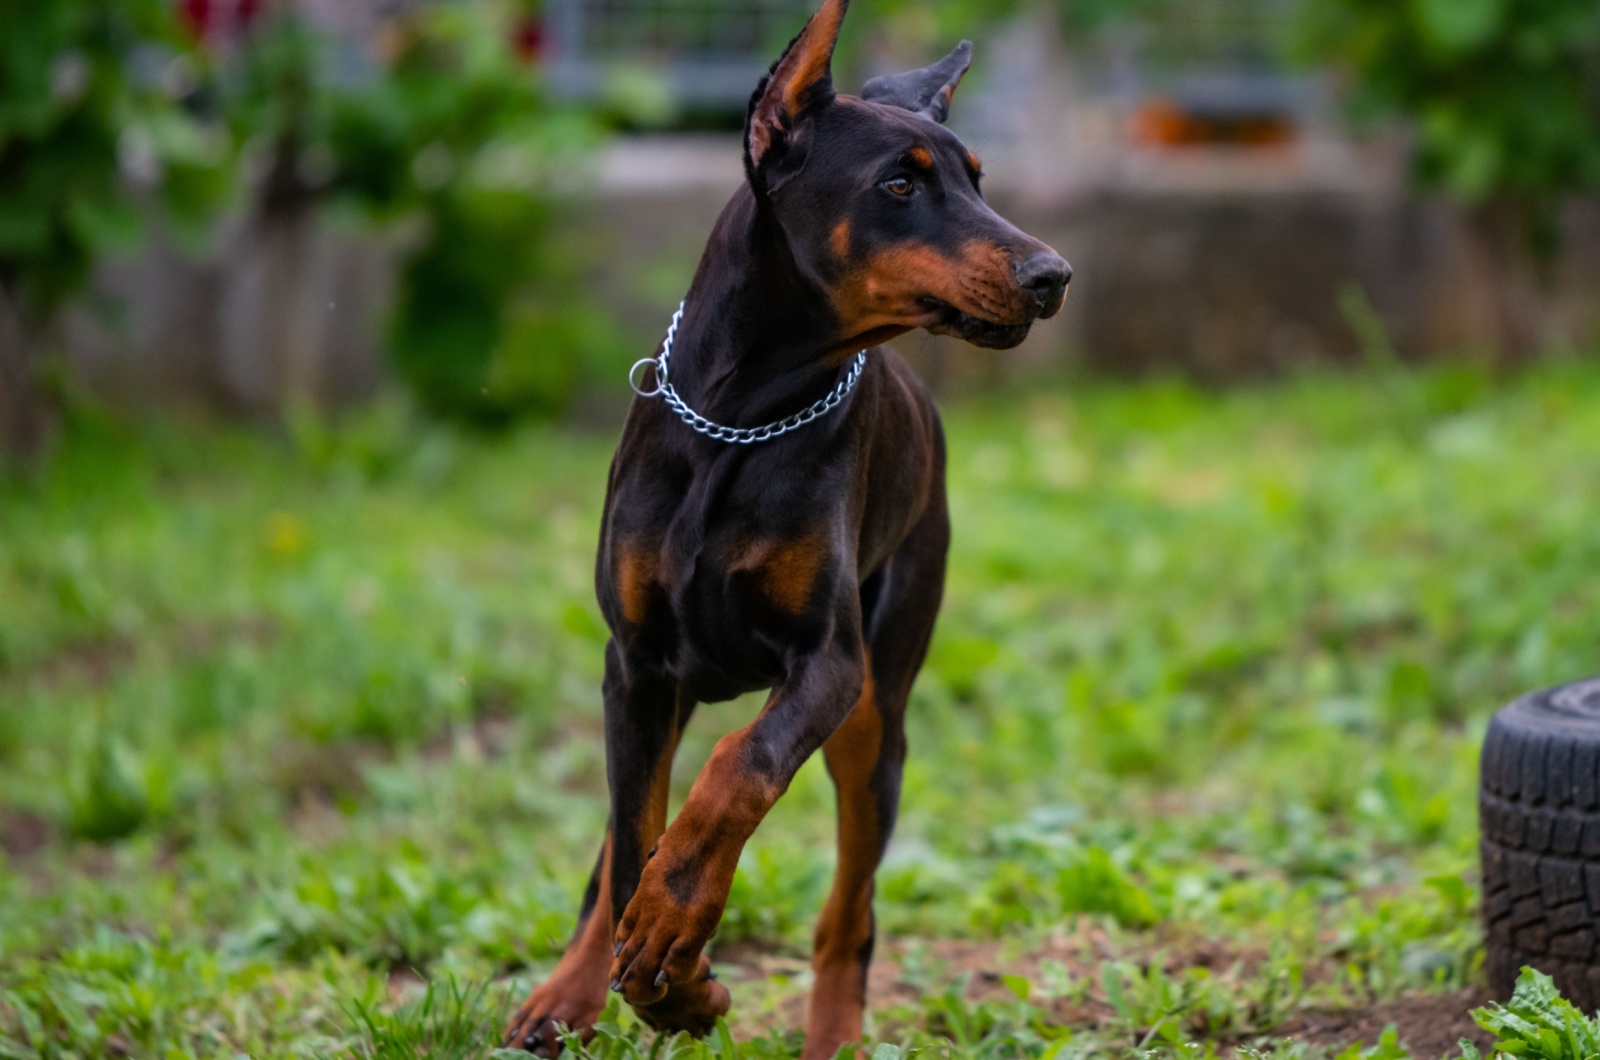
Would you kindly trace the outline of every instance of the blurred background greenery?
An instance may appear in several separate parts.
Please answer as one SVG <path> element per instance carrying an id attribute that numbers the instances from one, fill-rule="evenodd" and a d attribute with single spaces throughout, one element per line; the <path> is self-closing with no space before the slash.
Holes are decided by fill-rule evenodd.
<path id="1" fill-rule="evenodd" d="M 333 3 L 320 0 L 0 0 L 0 1018 L 0 1057 L 482 1055 L 506 1007 L 560 952 L 605 814 L 598 685 L 605 633 L 590 592 L 593 540 L 629 362 L 648 354 L 739 171 L 737 131 L 752 84 L 807 14 L 804 0 Z M 946 400 L 956 535 L 949 598 L 915 703 L 905 814 L 880 883 L 876 1039 L 948 1056 L 990 1057 L 1441 1056 L 1480 999 L 1474 786 L 1484 720 L 1514 694 L 1594 670 L 1600 554 L 1600 382 L 1593 356 L 1600 331 L 1600 11 L 1591 0 L 855 0 L 838 64 L 844 86 L 976 38 L 980 52 L 954 121 L 985 157 L 1000 208 L 1057 244 L 1078 270 L 1066 313 L 1005 358 L 909 336 L 900 345 Z M 737 1054 L 793 1057 L 807 934 L 832 864 L 829 783 L 809 765 L 744 858 L 714 956 L 735 985 Z M 713 740 L 756 706 L 744 701 L 706 709 L 673 776 L 680 797 Z M 619 1013 L 593 1055 L 638 1056 L 644 1032 Z"/>
<path id="2" fill-rule="evenodd" d="M 595 153 L 616 130 L 737 129 L 750 84 L 806 14 L 804 3 L 716 4 L 629 2 L 363 4 L 71 0 L 6 6 L 0 78 L 0 311 L 9 449 L 16 452 L 41 445 L 52 410 L 74 386 L 73 333 L 60 320 L 73 301 L 96 307 L 112 333 L 139 329 L 95 282 L 97 264 L 153 239 L 226 259 L 239 244 L 216 245 L 215 233 L 242 222 L 268 257 L 254 301 L 266 305 L 312 269 L 314 231 L 357 227 L 398 247 L 383 269 L 392 290 L 374 323 L 388 370 L 429 413 L 489 427 L 566 412 L 578 393 L 615 388 L 615 374 L 649 333 L 618 327 L 609 292 L 597 291 L 582 222 L 570 221 Z M 843 83 L 898 57 L 915 62 L 960 36 L 999 36 L 991 66 L 1007 62 L 1007 26 L 1058 35 L 1045 57 L 1078 71 L 1074 97 L 1050 101 L 1057 84 L 1018 88 L 980 61 L 974 82 L 1000 83 L 970 132 L 979 141 L 1000 139 L 991 111 L 1018 111 L 1041 141 L 1061 132 L 1026 111 L 1038 95 L 1055 111 L 1083 97 L 1115 99 L 1113 139 L 1151 146 L 1248 148 L 1238 165 L 1271 170 L 1273 149 L 1314 137 L 1316 95 L 1332 95 L 1340 137 L 1399 129 L 1417 186 L 1442 188 L 1461 208 L 1498 267 L 1549 264 L 1560 253 L 1560 208 L 1600 187 L 1600 16 L 1585 0 L 1268 0 L 1011 2 L 859 0 L 841 58 Z M 265 403 L 280 413 L 298 402 L 338 403 L 301 352 L 267 346 L 258 356 L 282 361 Z M 1480 343 L 1526 353 L 1542 343 L 1538 326 L 1516 319 Z M 1041 186 L 1043 159 L 1022 159 L 1011 168 Z M 1509 302 L 1505 281 L 1481 293 Z"/>

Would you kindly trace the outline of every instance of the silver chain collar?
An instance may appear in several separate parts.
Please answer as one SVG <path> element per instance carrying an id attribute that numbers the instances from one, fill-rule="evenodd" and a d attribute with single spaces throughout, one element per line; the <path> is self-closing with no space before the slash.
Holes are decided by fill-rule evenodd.
<path id="1" fill-rule="evenodd" d="M 646 399 L 662 398 L 684 423 L 700 434 L 726 443 L 748 445 L 773 439 L 803 427 L 836 408 L 858 383 L 867 361 L 865 349 L 856 355 L 847 373 L 830 393 L 802 411 L 780 420 L 756 428 L 733 428 L 714 423 L 693 410 L 681 397 L 669 381 L 668 364 L 677 332 L 684 314 L 684 303 L 680 303 L 669 327 L 661 354 L 635 363 L 629 373 L 629 385 L 639 397 Z M 643 387 L 641 371 L 647 367 L 655 369 L 655 387 L 647 390 Z"/>

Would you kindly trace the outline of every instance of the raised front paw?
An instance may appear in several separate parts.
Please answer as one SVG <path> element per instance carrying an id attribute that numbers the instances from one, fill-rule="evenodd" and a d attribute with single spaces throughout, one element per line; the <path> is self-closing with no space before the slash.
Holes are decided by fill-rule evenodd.
<path id="1" fill-rule="evenodd" d="M 704 981 L 708 970 L 701 953 L 715 930 L 725 904 L 727 889 L 710 884 L 691 871 L 667 871 L 665 858 L 657 857 L 646 866 L 638 889 L 626 907 L 617 927 L 615 955 L 611 971 L 611 988 L 638 1010 L 665 1000 L 670 989 Z"/>
<path id="2" fill-rule="evenodd" d="M 503 1048 L 521 1049 L 552 1060 L 560 1054 L 563 1046 L 560 1026 L 578 1032 L 586 1041 L 593 1036 L 595 1023 L 604 1007 L 605 995 L 603 987 L 597 991 L 556 977 L 535 988 L 511 1019 L 503 1040 Z"/>
<path id="3" fill-rule="evenodd" d="M 683 982 L 675 981 L 670 985 L 662 999 L 652 1004 L 635 1007 L 635 1013 L 648 1025 L 656 1030 L 672 1032 L 686 1032 L 696 1037 L 704 1037 L 714 1029 L 717 1019 L 727 1013 L 731 1004 L 731 994 L 716 978 L 706 957 L 701 956 L 693 975 Z"/>

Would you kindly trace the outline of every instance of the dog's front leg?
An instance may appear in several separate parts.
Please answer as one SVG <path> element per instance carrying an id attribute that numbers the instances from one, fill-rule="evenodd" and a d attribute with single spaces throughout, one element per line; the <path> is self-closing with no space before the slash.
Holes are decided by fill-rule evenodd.
<path id="1" fill-rule="evenodd" d="M 830 736 L 855 705 L 865 676 L 861 655 L 837 650 L 802 656 L 753 723 L 719 740 L 680 813 L 665 831 L 618 923 L 611 984 L 647 1021 L 661 1028 L 705 1033 L 720 1012 L 709 1013 L 699 987 L 707 974 L 702 952 L 721 919 L 741 849 L 802 764 Z"/>
<path id="2" fill-rule="evenodd" d="M 665 827 L 671 762 L 679 738 L 695 704 L 684 699 L 676 683 L 657 671 L 626 664 L 622 649 L 614 641 L 607 647 L 604 689 L 607 761 L 612 810 L 602 852 L 586 893 L 576 933 L 551 976 L 535 988 L 514 1015 L 504 1038 L 506 1048 L 521 1048 L 552 1059 L 562 1051 L 561 1026 L 580 1033 L 587 1041 L 605 1004 L 616 918 L 636 889 L 646 852 L 653 846 Z"/>

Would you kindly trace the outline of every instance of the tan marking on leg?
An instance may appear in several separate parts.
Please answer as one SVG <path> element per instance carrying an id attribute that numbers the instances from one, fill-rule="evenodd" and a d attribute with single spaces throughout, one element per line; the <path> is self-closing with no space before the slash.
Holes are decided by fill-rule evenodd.
<path id="1" fill-rule="evenodd" d="M 860 676 L 853 659 L 846 670 L 810 659 L 778 686 L 755 721 L 718 741 L 681 809 L 659 841 L 657 855 L 646 864 L 637 888 L 619 918 L 611 974 L 626 1002 L 664 1026 L 704 1033 L 727 1006 L 727 992 L 705 976 L 704 948 L 721 920 L 742 848 L 787 786 L 797 765 L 816 748 L 822 734 L 815 729 L 802 730 L 799 737 L 767 736 L 774 714 L 787 727 L 795 710 L 820 710 L 818 697 L 828 697 L 835 710 L 860 688 L 849 683 Z"/>
<path id="2" fill-rule="evenodd" d="M 830 1060 L 841 1044 L 861 1038 L 866 999 L 867 968 L 862 959 L 863 951 L 873 934 L 872 901 L 874 876 L 882 851 L 882 831 L 871 781 L 882 747 L 883 725 L 869 663 L 867 680 L 855 709 L 824 746 L 825 759 L 838 793 L 838 865 L 830 894 L 818 922 L 814 940 L 813 966 L 815 975 L 802 1060 Z"/>
<path id="3" fill-rule="evenodd" d="M 599 867 L 596 899 L 588 917 L 568 945 L 550 976 L 535 988 L 511 1020 L 505 1037 L 508 1048 L 523 1048 L 528 1035 L 537 1034 L 543 1039 L 537 1050 L 542 1056 L 555 1056 L 562 1046 L 555 1025 L 562 1024 L 583 1034 L 586 1040 L 593 1035 L 593 1026 L 605 1004 L 612 945 L 611 858 L 612 840 L 608 831 Z"/>
<path id="4" fill-rule="evenodd" d="M 615 939 L 621 947 L 612 961 L 611 976 L 622 984 L 623 997 L 654 1027 L 706 1033 L 716 1016 L 727 1010 L 728 995 L 724 987 L 706 979 L 703 949 L 720 921 L 742 848 L 782 790 L 749 774 L 743 764 L 750 726 L 719 739 L 680 812 L 658 842 L 656 856 L 646 861 L 639 885 L 618 922 Z M 631 969 L 635 958 L 649 955 L 642 979 Z M 658 969 L 664 976 L 651 980 Z"/>
<path id="5" fill-rule="evenodd" d="M 611 840 L 608 834 L 600 867 L 600 879 L 595 903 L 578 939 L 583 956 L 607 955 L 608 942 L 612 933 L 612 913 L 610 892 L 611 858 Z M 604 960 L 601 965 L 608 968 L 609 962 Z M 565 963 L 568 954 L 564 954 L 561 963 Z"/>
<path id="6" fill-rule="evenodd" d="M 641 625 L 647 614 L 651 593 L 655 587 L 660 558 L 654 549 L 625 545 L 619 547 L 615 562 L 617 592 L 623 609 L 624 618 L 632 625 Z"/>
<path id="7" fill-rule="evenodd" d="M 666 829 L 671 777 L 671 769 L 678 741 L 675 737 L 666 753 L 658 763 L 650 780 L 650 789 L 641 825 L 643 831 L 640 837 L 642 851 L 648 852 Z"/>

